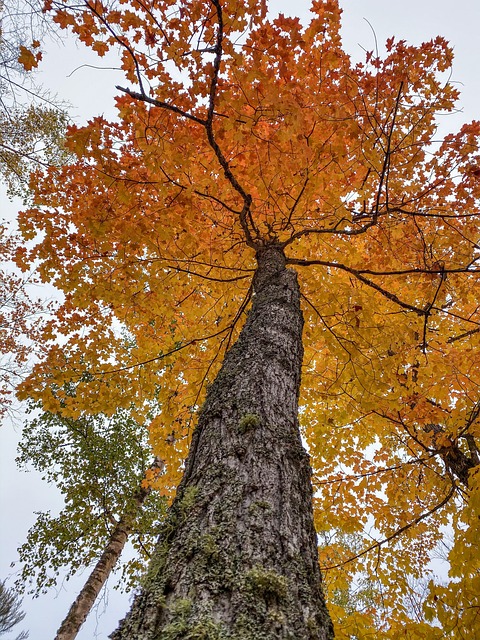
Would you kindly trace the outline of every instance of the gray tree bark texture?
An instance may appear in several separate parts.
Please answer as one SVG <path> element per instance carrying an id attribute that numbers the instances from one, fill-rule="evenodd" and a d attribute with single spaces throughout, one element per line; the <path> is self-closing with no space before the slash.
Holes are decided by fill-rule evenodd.
<path id="1" fill-rule="evenodd" d="M 129 613 L 110 637 L 114 640 L 329 640 L 335 636 L 322 591 L 312 510 L 311 470 L 308 457 L 301 443 L 297 416 L 302 357 L 302 317 L 296 272 L 286 268 L 284 253 L 280 247 L 271 245 L 258 251 L 252 308 L 237 342 L 226 355 L 222 368 L 208 393 L 194 433 L 184 475 L 141 591 L 137 596 Z"/>

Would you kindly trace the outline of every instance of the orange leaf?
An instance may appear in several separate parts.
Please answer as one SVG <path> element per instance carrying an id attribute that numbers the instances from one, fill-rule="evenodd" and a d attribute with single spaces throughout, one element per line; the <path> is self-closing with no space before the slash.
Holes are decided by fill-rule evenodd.
<path id="1" fill-rule="evenodd" d="M 41 51 L 35 54 L 28 48 L 21 45 L 20 48 L 20 54 L 18 58 L 18 61 L 23 67 L 26 71 L 31 71 L 32 69 L 37 67 L 39 62 L 42 58 Z"/>

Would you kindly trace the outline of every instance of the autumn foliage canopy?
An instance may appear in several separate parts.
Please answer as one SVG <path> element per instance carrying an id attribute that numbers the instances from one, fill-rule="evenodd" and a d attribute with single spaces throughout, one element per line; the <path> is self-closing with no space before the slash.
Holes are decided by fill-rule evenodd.
<path id="1" fill-rule="evenodd" d="M 102 117 L 68 131 L 68 146 L 76 161 L 33 176 L 34 205 L 21 216 L 23 236 L 38 240 L 31 250 L 18 251 L 19 263 L 38 263 L 41 277 L 63 291 L 64 300 L 44 334 L 50 350 L 21 389 L 22 396 L 40 400 L 46 410 L 70 417 L 134 407 L 135 418 L 145 423 L 155 454 L 167 462 L 164 474 L 151 480 L 162 494 L 170 496 L 179 481 L 197 411 L 250 307 L 256 248 L 272 242 L 283 247 L 290 266 L 299 272 L 305 327 L 300 418 L 314 473 L 316 527 L 321 536 L 320 559 L 337 638 L 463 638 L 480 631 L 480 459 L 480 344 L 479 273 L 480 122 L 474 122 L 439 141 L 437 116 L 454 111 L 459 94 L 448 81 L 453 52 L 441 37 L 417 47 L 390 38 L 383 58 L 369 52 L 362 64 L 353 64 L 342 48 L 338 2 L 314 0 L 309 25 L 283 15 L 270 19 L 265 5 L 252 0 L 135 0 L 104 3 L 88 0 L 82 4 L 47 2 L 61 28 L 68 28 L 100 55 L 116 50 L 126 79 L 117 96 L 118 118 L 111 123 Z M 439 553 L 449 565 L 449 578 L 434 576 Z"/>

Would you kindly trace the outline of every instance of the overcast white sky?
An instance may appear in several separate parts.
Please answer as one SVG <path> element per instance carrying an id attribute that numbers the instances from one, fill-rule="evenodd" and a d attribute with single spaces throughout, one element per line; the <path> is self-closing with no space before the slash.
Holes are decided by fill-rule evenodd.
<path id="1" fill-rule="evenodd" d="M 477 67 L 480 56 L 480 4 L 479 0 L 457 0 L 453 3 L 449 0 L 342 0 L 344 24 L 343 32 L 345 48 L 356 59 L 362 59 L 362 49 L 375 49 L 374 30 L 381 51 L 387 37 L 393 36 L 417 44 L 437 35 L 444 35 L 454 47 L 455 57 L 452 81 L 459 83 L 462 91 L 461 106 L 464 112 L 448 117 L 444 124 L 445 131 L 456 130 L 463 122 L 480 118 L 480 74 Z M 16 547 L 23 542 L 28 528 L 34 523 L 34 511 L 58 511 L 61 507 L 61 501 L 53 488 L 45 485 L 36 473 L 18 473 L 14 464 L 16 435 L 12 426 L 6 423 L 0 431 L 0 448 L 2 459 L 0 467 L 1 495 L 0 509 L 3 525 L 0 530 L 0 578 L 12 576 L 15 570 L 10 568 L 10 563 L 16 559 Z M 102 114 L 108 117 L 114 114 L 113 104 L 114 86 L 119 78 L 110 72 L 80 66 L 86 64 L 102 66 L 103 62 L 71 42 L 49 46 L 40 80 L 44 86 L 73 105 L 72 115 L 79 124 L 92 116 Z M 51 640 L 88 573 L 66 583 L 58 590 L 34 600 L 26 598 L 23 606 L 27 615 L 21 628 L 30 630 L 30 640 Z M 106 640 L 128 608 L 128 597 L 113 592 L 108 595 L 108 605 L 103 601 L 79 634 L 79 640 Z M 305 17 L 310 3 L 306 0 L 271 0 L 270 6 L 273 13 L 283 12 Z M 12 206 L 0 195 L 0 219 L 13 212 Z M 14 638 L 17 634 L 11 634 L 5 638 Z"/>

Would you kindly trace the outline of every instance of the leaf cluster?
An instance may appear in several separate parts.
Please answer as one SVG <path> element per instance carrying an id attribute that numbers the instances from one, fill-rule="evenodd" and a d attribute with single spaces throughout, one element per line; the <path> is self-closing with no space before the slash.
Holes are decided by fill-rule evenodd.
<path id="1" fill-rule="evenodd" d="M 29 289 L 35 280 L 34 276 L 21 276 L 12 263 L 12 256 L 21 245 L 21 240 L 16 234 L 9 230 L 8 226 L 0 223 L 0 402 L 0 418 L 4 415 L 11 403 L 17 385 L 27 375 L 33 350 L 38 343 L 42 328 L 42 312 L 46 311 L 47 305 L 36 300 Z M 42 349 L 38 346 L 38 356 Z"/>
<path id="2" fill-rule="evenodd" d="M 19 446 L 18 464 L 23 467 L 30 467 L 40 472 L 44 480 L 58 488 L 65 503 L 59 514 L 40 512 L 24 543 L 19 549 L 22 568 L 19 584 L 32 584 L 31 591 L 37 595 L 56 584 L 60 571 L 67 579 L 97 559 L 103 550 L 113 529 L 120 519 L 128 516 L 132 532 L 130 540 L 134 550 L 133 556 L 124 560 L 121 567 L 123 587 L 136 585 L 152 550 L 165 510 L 165 501 L 156 493 L 150 493 L 140 507 L 135 500 L 149 463 L 148 446 L 145 429 L 135 421 L 128 411 L 120 411 L 113 416 L 97 415 L 85 415 L 75 420 L 46 412 L 26 423 Z"/>
<path id="3" fill-rule="evenodd" d="M 0 3 L 0 88 L 1 92 L 0 105 L 0 178 L 6 184 L 9 197 L 18 196 L 28 199 L 28 186 L 30 173 L 40 166 L 57 165 L 65 161 L 66 157 L 63 141 L 68 119 L 65 109 L 59 105 L 39 87 L 35 83 L 34 76 L 29 71 L 38 66 L 41 56 L 39 39 L 48 31 L 48 25 L 42 13 L 40 4 L 25 2 L 21 0 L 9 0 Z"/>

